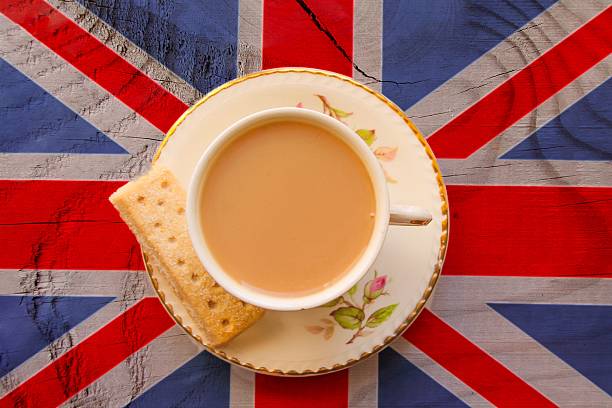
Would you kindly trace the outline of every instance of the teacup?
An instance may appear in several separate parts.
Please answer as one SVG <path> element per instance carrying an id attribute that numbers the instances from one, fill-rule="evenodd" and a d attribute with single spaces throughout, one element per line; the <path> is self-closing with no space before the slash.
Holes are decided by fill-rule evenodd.
<path id="1" fill-rule="evenodd" d="M 346 292 L 362 278 L 373 264 L 383 244 L 389 225 L 414 226 L 426 226 L 431 220 L 431 214 L 426 210 L 415 206 L 395 204 L 390 204 L 386 178 L 378 160 L 369 147 L 358 134 L 336 119 L 318 112 L 301 108 L 274 108 L 255 113 L 241 119 L 219 134 L 206 150 L 196 166 L 188 191 L 187 210 L 187 220 L 190 237 L 194 248 L 204 266 L 217 283 L 230 293 L 245 302 L 271 310 L 289 311 L 313 308 L 334 300 Z M 202 191 L 207 181 L 207 175 L 213 162 L 226 147 L 251 128 L 276 121 L 293 121 L 310 124 L 326 130 L 340 139 L 356 154 L 368 173 L 372 186 L 375 204 L 372 233 L 367 244 L 359 257 L 341 277 L 313 293 L 291 296 L 284 296 L 255 288 L 244 283 L 227 273 L 213 254 L 202 227 L 203 214 L 201 208 Z M 283 196 L 274 198 L 282 201 Z"/>

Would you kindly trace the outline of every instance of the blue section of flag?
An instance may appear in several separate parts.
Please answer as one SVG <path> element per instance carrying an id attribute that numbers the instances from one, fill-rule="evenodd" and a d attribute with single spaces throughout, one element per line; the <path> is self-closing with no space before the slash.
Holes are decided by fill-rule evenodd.
<path id="1" fill-rule="evenodd" d="M 108 137 L 5 61 L 0 59 L 0 125 L 0 152 L 13 153 L 92 153 L 127 154 L 127 151 L 113 141 Z"/>
<path id="2" fill-rule="evenodd" d="M 557 305 L 535 304 L 510 304 L 492 303 L 488 305 L 516 325 L 564 361 L 612 396 L 612 306 L 592 305 Z"/>
<path id="3" fill-rule="evenodd" d="M 385 0 L 383 8 L 383 80 L 388 82 L 383 82 L 383 93 L 404 109 L 407 109 L 535 17 L 555 2 L 555 0 L 521 0 L 509 1 L 485 0 Z"/>
<path id="4" fill-rule="evenodd" d="M 390 348 L 386 348 L 379 355 L 378 402 L 379 407 L 467 407 L 462 401 L 414 365 Z"/>
<path id="5" fill-rule="evenodd" d="M 0 376 L 3 376 L 67 332 L 114 299 L 113 297 L 34 296 L 0 296 Z M 62 347 L 69 347 L 71 344 L 63 344 Z"/>
<path id="6" fill-rule="evenodd" d="M 211 0 L 194 1 L 190 0 L 127 0 L 123 1 L 107 0 L 77 0 L 82 4 L 137 45 L 196 88 L 205 93 L 236 76 L 238 16 L 238 0 L 215 1 Z"/>
<path id="7" fill-rule="evenodd" d="M 526 139 L 500 158 L 507 159 L 573 160 L 595 160 L 612 161 L 612 79 L 609 79 Z"/>
<path id="8" fill-rule="evenodd" d="M 143 407 L 156 407 L 160 408 L 169 407 L 229 407 L 230 383 L 230 365 L 226 363 L 205 351 L 203 351 L 177 370 L 165 378 L 128 405 L 132 408 Z"/>

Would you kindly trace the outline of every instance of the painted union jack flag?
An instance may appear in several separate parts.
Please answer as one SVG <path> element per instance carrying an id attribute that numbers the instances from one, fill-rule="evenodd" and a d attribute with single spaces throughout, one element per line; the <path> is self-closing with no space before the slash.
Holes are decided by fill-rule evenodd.
<path id="1" fill-rule="evenodd" d="M 94 406 L 175 407 L 276 407 L 549 406 L 612 407 L 612 15 L 611 0 L 0 0 L 0 407 Z M 450 198 L 452 232 L 444 272 L 431 303 L 406 333 L 380 354 L 351 369 L 326 376 L 300 379 L 267 377 L 236 368 L 209 355 L 178 328 L 157 299 L 144 272 L 138 244 L 106 200 L 110 193 L 145 170 L 165 132 L 187 107 L 214 87 L 245 73 L 281 66 L 307 66 L 332 70 L 355 78 L 382 92 L 400 106 L 426 135 L 442 166 Z"/>

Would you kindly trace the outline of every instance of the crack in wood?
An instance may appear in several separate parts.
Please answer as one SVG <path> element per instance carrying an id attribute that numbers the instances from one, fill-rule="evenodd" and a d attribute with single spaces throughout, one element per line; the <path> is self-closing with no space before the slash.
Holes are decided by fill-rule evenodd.
<path id="1" fill-rule="evenodd" d="M 317 29 L 325 35 L 346 60 L 348 60 L 353 68 L 363 76 L 378 83 L 389 83 L 397 85 L 415 84 L 418 83 L 423 82 L 426 80 L 412 81 L 402 81 L 384 80 L 371 75 L 367 73 L 357 65 L 345 49 L 340 45 L 338 41 L 332 33 L 321 21 L 313 10 L 308 5 L 305 0 L 294 0 L 299 6 L 309 17 Z"/>

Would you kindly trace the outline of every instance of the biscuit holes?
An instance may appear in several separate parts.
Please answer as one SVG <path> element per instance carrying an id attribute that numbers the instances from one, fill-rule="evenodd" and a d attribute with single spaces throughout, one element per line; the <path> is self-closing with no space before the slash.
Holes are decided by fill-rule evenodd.
<path id="1" fill-rule="evenodd" d="M 229 320 L 227 319 L 222 319 L 221 322 L 222 325 L 225 326 L 229 325 Z"/>
<path id="2" fill-rule="evenodd" d="M 164 202 L 163 200 L 158 200 L 157 203 L 158 206 L 163 206 Z"/>
<path id="3" fill-rule="evenodd" d="M 144 203 L 145 199 L 145 197 L 143 196 L 138 196 L 137 198 L 137 202 L 142 203 Z"/>
<path id="4" fill-rule="evenodd" d="M 169 242 L 172 243 L 176 242 L 176 237 L 174 236 L 170 236 L 168 239 Z"/>
<path id="5" fill-rule="evenodd" d="M 181 207 L 177 209 L 177 213 L 179 214 L 183 214 L 185 212 L 184 208 Z"/>
<path id="6" fill-rule="evenodd" d="M 197 281 L 199 279 L 199 275 L 196 273 L 192 273 L 191 277 L 192 281 Z"/>
<path id="7" fill-rule="evenodd" d="M 208 300 L 207 303 L 208 308 L 210 309 L 214 309 L 216 306 L 216 302 L 212 300 Z"/>
<path id="8" fill-rule="evenodd" d="M 165 188 L 164 189 L 168 187 L 169 184 L 167 180 L 166 182 L 165 180 L 161 182 L 161 188 Z"/>
<path id="9" fill-rule="evenodd" d="M 157 228 L 161 227 L 161 223 L 159 222 L 155 222 L 154 225 L 155 228 Z"/>
<path id="10" fill-rule="evenodd" d="M 186 262 L 182 259 L 178 259 L 177 261 L 177 265 L 179 266 L 183 266 L 185 263 Z"/>

